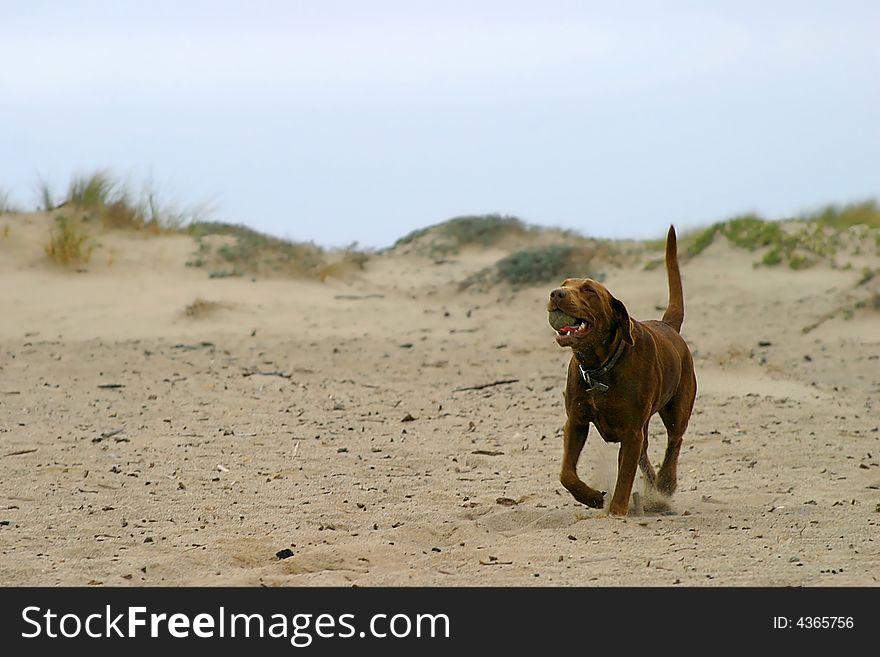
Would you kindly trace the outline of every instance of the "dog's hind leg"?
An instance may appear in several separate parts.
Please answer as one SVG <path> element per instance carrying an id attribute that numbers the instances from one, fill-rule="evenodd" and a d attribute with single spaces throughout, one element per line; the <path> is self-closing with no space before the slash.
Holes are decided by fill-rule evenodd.
<path id="1" fill-rule="evenodd" d="M 648 449 L 648 422 L 646 422 L 643 428 L 643 439 L 641 452 L 639 460 L 639 467 L 649 487 L 655 487 L 656 483 L 656 475 L 653 467 L 650 462 L 647 451 Z"/>
<path id="2" fill-rule="evenodd" d="M 683 436 L 686 430 L 691 415 L 695 393 L 695 387 L 689 386 L 683 386 L 676 395 L 658 412 L 667 430 L 668 441 L 663 461 L 657 475 L 657 490 L 666 495 L 672 495 L 677 486 L 677 465 Z"/>

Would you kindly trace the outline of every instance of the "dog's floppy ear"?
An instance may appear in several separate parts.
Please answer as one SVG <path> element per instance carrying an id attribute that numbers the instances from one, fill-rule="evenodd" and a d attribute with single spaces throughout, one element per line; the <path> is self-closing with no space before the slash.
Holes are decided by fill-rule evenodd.
<path id="1" fill-rule="evenodd" d="M 630 345 L 634 345 L 634 340 L 632 335 L 631 320 L 624 304 L 616 298 L 612 296 L 611 301 L 611 305 L 617 319 L 620 330 L 624 341 Z"/>

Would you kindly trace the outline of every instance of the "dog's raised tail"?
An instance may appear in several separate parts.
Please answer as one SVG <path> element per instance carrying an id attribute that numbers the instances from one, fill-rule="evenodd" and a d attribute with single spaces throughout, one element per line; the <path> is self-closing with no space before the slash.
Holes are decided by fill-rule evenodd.
<path id="1" fill-rule="evenodd" d="M 677 254 L 677 240 L 675 228 L 671 225 L 667 235 L 665 259 L 668 278 L 669 300 L 667 308 L 661 320 L 668 324 L 678 332 L 680 332 L 684 317 L 684 303 L 682 286 Z"/>

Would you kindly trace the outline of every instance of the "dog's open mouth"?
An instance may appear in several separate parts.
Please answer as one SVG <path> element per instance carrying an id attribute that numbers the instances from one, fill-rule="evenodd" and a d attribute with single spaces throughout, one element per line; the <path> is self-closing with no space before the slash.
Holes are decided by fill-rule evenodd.
<path id="1" fill-rule="evenodd" d="M 557 330 L 557 334 L 560 336 L 582 335 L 588 333 L 592 327 L 589 323 L 582 319 L 578 324 L 573 326 L 571 325 L 561 327 Z"/>
<path id="2" fill-rule="evenodd" d="M 583 336 L 590 332 L 592 325 L 589 321 L 571 316 L 557 309 L 550 311 L 548 320 L 551 325 L 557 332 L 557 342 L 562 345 L 570 342 L 572 338 Z"/>

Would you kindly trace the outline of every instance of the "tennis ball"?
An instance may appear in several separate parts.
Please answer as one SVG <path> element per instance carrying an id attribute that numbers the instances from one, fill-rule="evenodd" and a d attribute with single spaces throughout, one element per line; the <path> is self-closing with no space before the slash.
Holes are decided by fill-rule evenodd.
<path id="1" fill-rule="evenodd" d="M 556 310 L 550 311 L 548 319 L 551 326 L 556 330 L 558 330 L 566 326 L 572 326 L 577 323 L 577 319 L 557 309 Z"/>

